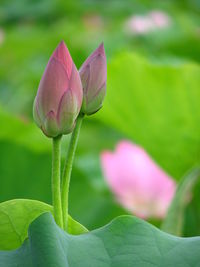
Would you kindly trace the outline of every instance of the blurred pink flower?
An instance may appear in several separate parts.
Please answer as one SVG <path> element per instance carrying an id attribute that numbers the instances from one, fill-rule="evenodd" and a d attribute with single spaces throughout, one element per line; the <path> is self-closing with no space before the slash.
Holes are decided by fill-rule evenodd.
<path id="1" fill-rule="evenodd" d="M 132 16 L 126 23 L 126 29 L 131 33 L 141 34 L 145 34 L 150 31 L 154 28 L 154 26 L 150 18 L 145 16 L 134 15 L 136 16 Z"/>
<path id="2" fill-rule="evenodd" d="M 148 155 L 143 148 L 128 141 L 121 141 L 117 146 L 115 152 L 103 151 L 101 155 L 101 163 L 104 175 L 105 178 L 110 188 L 115 195 L 118 202 L 128 210 L 140 217 L 145 219 L 150 217 L 159 218 L 163 218 L 166 214 L 168 208 L 174 195 L 176 189 L 176 185 L 173 179 L 166 174 Z"/>
<path id="3" fill-rule="evenodd" d="M 128 19 L 125 23 L 125 25 L 126 31 L 127 31 L 132 34 L 144 35 L 148 33 L 161 28 L 165 28 L 169 26 L 171 21 L 169 16 L 165 13 L 159 10 L 154 10 L 145 15 L 134 15 Z"/>
<path id="4" fill-rule="evenodd" d="M 153 20 L 152 21 L 156 27 L 160 28 L 164 28 L 169 26 L 170 24 L 170 20 L 169 16 L 165 13 L 161 11 L 158 10 L 157 12 L 156 10 L 149 13 L 149 17 Z"/>

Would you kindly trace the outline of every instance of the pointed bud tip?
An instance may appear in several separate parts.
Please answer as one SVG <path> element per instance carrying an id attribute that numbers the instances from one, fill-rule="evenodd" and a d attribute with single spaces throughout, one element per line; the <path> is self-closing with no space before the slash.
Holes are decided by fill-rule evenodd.
<path id="1" fill-rule="evenodd" d="M 105 43 L 101 42 L 98 48 L 100 49 L 104 49 L 104 44 Z"/>
<path id="2" fill-rule="evenodd" d="M 105 53 L 104 44 L 103 41 L 96 50 L 96 52 L 102 55 L 106 54 Z"/>
<path id="3" fill-rule="evenodd" d="M 65 44 L 64 40 L 61 40 L 57 47 L 58 48 L 59 47 L 63 47 L 67 48 L 66 44 Z"/>
<path id="4" fill-rule="evenodd" d="M 64 41 L 65 40 L 61 40 L 59 44 L 57 46 L 53 53 L 53 56 L 58 57 L 58 58 L 63 55 L 64 55 L 71 58 L 69 51 Z"/>
<path id="5" fill-rule="evenodd" d="M 73 64 L 72 59 L 70 53 L 64 41 L 62 39 L 61 41 L 56 48 L 52 55 L 52 57 L 56 58 L 57 59 L 64 65 L 67 71 L 68 77 L 70 77 L 72 69 L 72 62 Z"/>
<path id="6" fill-rule="evenodd" d="M 54 51 L 55 54 L 57 51 L 64 51 L 66 48 L 68 50 L 66 45 L 64 41 L 62 40 L 61 39 L 60 43 L 59 43 Z"/>
<path id="7" fill-rule="evenodd" d="M 62 41 L 61 39 L 60 44 L 65 45 L 65 43 L 63 39 Z"/>

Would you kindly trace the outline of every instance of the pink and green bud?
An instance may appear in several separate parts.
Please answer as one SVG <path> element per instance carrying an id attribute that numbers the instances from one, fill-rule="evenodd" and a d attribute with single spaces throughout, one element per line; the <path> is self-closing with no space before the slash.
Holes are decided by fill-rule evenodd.
<path id="1" fill-rule="evenodd" d="M 34 102 L 33 113 L 34 119 L 36 123 L 48 137 L 55 137 L 59 135 L 66 134 L 70 133 L 73 129 L 75 122 L 80 110 L 82 103 L 82 99 L 83 95 L 82 86 L 79 74 L 77 69 L 64 42 L 62 41 L 55 50 L 50 58 L 43 75 L 39 85 L 38 91 Z"/>
<path id="2" fill-rule="evenodd" d="M 81 67 L 79 71 L 82 83 L 83 89 L 83 101 L 81 111 L 85 114 L 89 115 L 94 113 L 98 111 L 102 106 L 103 101 L 106 93 L 107 71 L 106 57 L 103 42 L 86 60 Z"/>

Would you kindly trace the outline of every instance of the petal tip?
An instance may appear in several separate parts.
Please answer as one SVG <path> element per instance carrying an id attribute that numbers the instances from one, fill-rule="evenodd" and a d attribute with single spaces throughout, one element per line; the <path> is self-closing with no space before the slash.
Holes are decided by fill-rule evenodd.
<path id="1" fill-rule="evenodd" d="M 102 42 L 94 52 L 94 54 L 96 54 L 100 56 L 105 56 L 105 52 L 104 43 Z"/>

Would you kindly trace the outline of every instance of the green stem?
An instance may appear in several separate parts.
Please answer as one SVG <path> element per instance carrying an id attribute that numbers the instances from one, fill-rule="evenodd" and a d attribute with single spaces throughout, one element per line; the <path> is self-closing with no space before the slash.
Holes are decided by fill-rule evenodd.
<path id="1" fill-rule="evenodd" d="M 65 230 L 67 231 L 68 221 L 68 206 L 69 190 L 70 180 L 73 162 L 77 145 L 80 131 L 81 126 L 84 115 L 83 114 L 79 114 L 78 119 L 77 117 L 76 125 L 72 133 L 70 142 L 68 150 L 65 164 L 64 169 L 62 180 L 61 194 L 62 198 L 62 205 L 63 221 L 63 225 Z"/>
<path id="2" fill-rule="evenodd" d="M 53 203 L 54 217 L 57 224 L 59 226 L 63 229 L 62 212 L 61 198 L 60 185 L 60 160 L 61 144 L 61 140 L 62 136 L 57 136 L 59 137 L 53 138 L 53 144 L 52 163 L 52 195 Z"/>

